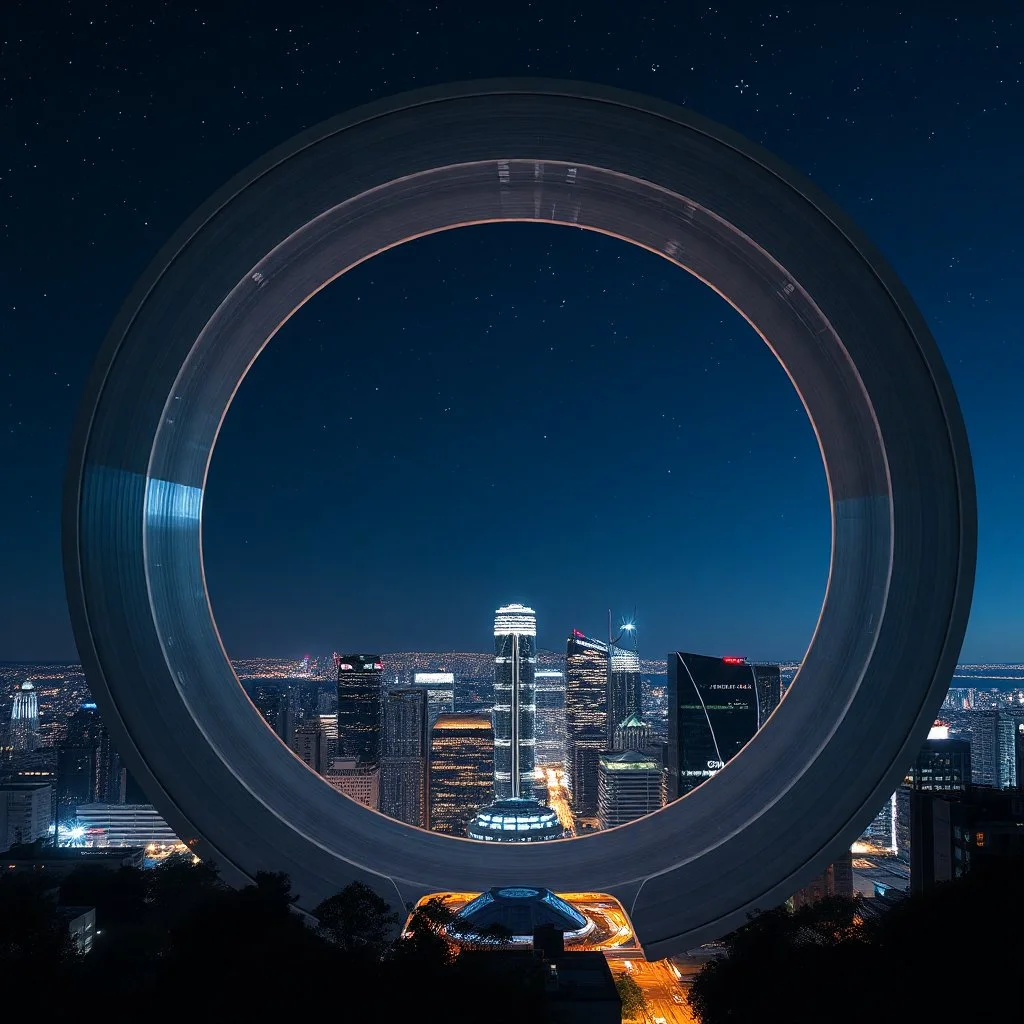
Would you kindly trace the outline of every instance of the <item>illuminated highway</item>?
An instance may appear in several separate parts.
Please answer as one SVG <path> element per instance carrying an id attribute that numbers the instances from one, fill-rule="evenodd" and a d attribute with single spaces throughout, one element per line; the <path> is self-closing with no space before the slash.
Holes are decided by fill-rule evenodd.
<path id="1" fill-rule="evenodd" d="M 548 795 L 548 805 L 557 815 L 565 830 L 566 838 L 576 837 L 576 826 L 572 810 L 564 771 L 560 769 L 549 768 L 545 770 Z"/>
<path id="2" fill-rule="evenodd" d="M 607 894 L 590 892 L 556 894 L 594 922 L 595 928 L 579 940 L 566 942 L 567 950 L 600 950 L 604 952 L 614 976 L 629 975 L 639 986 L 647 1003 L 647 1017 L 636 1018 L 644 1024 L 697 1024 L 686 999 L 686 990 L 701 965 L 699 960 L 647 961 L 634 933 L 628 916 L 619 901 Z M 448 892 L 427 895 L 416 904 L 417 908 L 432 899 L 439 899 L 445 907 L 457 913 L 480 894 L 475 892 Z"/>

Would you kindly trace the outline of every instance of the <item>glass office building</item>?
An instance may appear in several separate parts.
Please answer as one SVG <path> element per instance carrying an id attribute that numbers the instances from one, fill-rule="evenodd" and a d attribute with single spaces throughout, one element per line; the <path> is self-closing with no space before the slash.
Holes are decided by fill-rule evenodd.
<path id="1" fill-rule="evenodd" d="M 534 783 L 536 706 L 535 698 L 536 644 L 536 615 L 532 609 L 520 604 L 510 604 L 497 609 L 494 622 L 495 660 L 494 707 L 494 798 L 502 799 L 532 796 Z"/>

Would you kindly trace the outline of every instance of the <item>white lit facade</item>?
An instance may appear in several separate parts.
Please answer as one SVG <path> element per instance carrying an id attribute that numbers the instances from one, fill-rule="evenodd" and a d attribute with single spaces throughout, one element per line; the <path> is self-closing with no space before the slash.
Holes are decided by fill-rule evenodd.
<path id="1" fill-rule="evenodd" d="M 38 698 L 34 685 L 27 681 L 22 683 L 13 700 L 11 716 L 10 735 L 11 748 L 16 751 L 29 751 L 37 749 L 39 745 L 39 725 Z"/>
<path id="2" fill-rule="evenodd" d="M 494 703 L 494 792 L 496 800 L 531 796 L 534 786 L 536 718 L 535 683 L 536 659 L 536 614 L 532 608 L 519 604 L 510 604 L 496 610 L 494 624 L 495 652 Z"/>
<path id="3" fill-rule="evenodd" d="M 76 810 L 77 825 L 84 830 L 84 845 L 96 847 L 125 847 L 174 846 L 179 844 L 180 840 L 151 804 L 115 804 L 96 803 L 79 805 Z"/>

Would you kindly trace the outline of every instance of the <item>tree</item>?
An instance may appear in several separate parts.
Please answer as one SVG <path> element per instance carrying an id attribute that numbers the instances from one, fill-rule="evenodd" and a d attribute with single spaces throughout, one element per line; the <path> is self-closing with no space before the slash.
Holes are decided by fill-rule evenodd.
<path id="1" fill-rule="evenodd" d="M 647 1019 L 649 1015 L 647 1002 L 639 985 L 629 974 L 616 975 L 615 984 L 621 1001 L 623 1019 Z"/>
<path id="2" fill-rule="evenodd" d="M 55 887 L 51 879 L 30 874 L 0 875 L 0 981 L 5 991 L 12 992 L 35 990 L 43 991 L 42 986 L 52 986 L 69 980 L 79 958 L 65 921 L 58 914 Z"/>
<path id="3" fill-rule="evenodd" d="M 352 882 L 338 893 L 321 902 L 312 912 L 318 921 L 320 934 L 346 953 L 359 954 L 378 961 L 381 957 L 399 922 L 398 915 L 392 912 L 388 903 L 370 887 L 360 882 Z"/>

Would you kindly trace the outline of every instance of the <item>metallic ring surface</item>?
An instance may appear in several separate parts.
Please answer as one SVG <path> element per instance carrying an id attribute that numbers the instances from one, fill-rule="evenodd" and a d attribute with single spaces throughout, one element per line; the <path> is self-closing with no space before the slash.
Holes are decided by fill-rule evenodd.
<path id="1" fill-rule="evenodd" d="M 681 108 L 603 87 L 548 81 L 512 80 L 469 83 L 398 96 L 312 128 L 261 159 L 208 201 L 160 252 L 119 314 L 92 372 L 73 438 L 64 499 L 64 568 L 75 637 L 93 694 L 122 756 L 171 825 L 238 883 L 264 869 L 288 872 L 305 907 L 358 877 L 397 902 L 432 891 L 523 884 L 563 891 L 606 891 L 622 899 L 649 956 L 663 956 L 718 936 L 743 921 L 750 909 L 779 903 L 847 846 L 895 787 L 939 708 L 963 641 L 973 585 L 976 539 L 974 483 L 966 434 L 950 380 L 924 321 L 893 272 L 846 217 L 810 183 L 752 143 Z M 302 765 L 264 725 L 232 673 L 211 613 L 203 571 L 201 529 L 202 491 L 220 424 L 249 366 L 283 322 L 326 283 L 372 255 L 419 236 L 471 223 L 537 220 L 607 233 L 649 249 L 699 277 L 737 308 L 774 351 L 801 396 L 819 440 L 829 485 L 833 530 L 829 583 L 814 637 L 792 689 L 764 729 L 708 784 L 646 819 L 583 839 L 511 848 L 443 837 L 400 824 L 350 802 Z"/>

